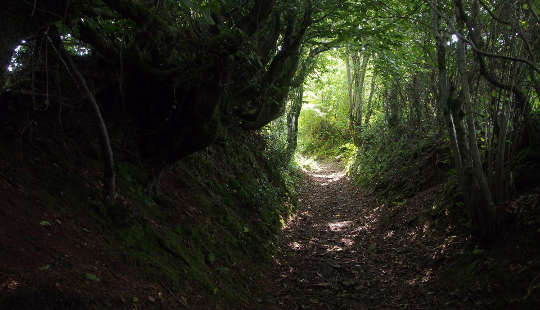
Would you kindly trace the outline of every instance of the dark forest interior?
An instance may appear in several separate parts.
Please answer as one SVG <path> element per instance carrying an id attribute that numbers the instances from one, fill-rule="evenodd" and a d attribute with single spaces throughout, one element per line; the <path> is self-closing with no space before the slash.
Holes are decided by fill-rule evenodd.
<path id="1" fill-rule="evenodd" d="M 0 14 L 0 158 L 0 309 L 537 309 L 540 304 L 540 1 L 530 0 L 4 0 Z"/>

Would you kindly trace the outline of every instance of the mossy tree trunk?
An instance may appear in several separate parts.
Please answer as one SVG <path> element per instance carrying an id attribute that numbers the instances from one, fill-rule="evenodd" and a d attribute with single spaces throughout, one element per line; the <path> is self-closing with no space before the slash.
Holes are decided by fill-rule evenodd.
<path id="1" fill-rule="evenodd" d="M 495 231 L 494 226 L 496 222 L 495 213 L 495 206 L 490 188 L 485 174 L 483 170 L 483 166 L 477 142 L 477 137 L 473 112 L 472 103 L 469 86 L 469 77 L 466 66 L 466 54 L 465 45 L 462 39 L 457 41 L 456 56 L 456 62 L 460 76 L 461 92 L 463 97 L 469 141 L 469 148 L 471 155 L 473 166 L 472 173 L 475 183 L 479 187 L 482 198 L 482 202 L 474 206 L 476 215 L 477 223 L 482 238 L 486 239 L 491 238 Z M 459 11 L 460 4 L 461 0 L 455 0 L 458 31 L 463 31 L 465 27 L 464 21 Z"/>
<path id="2" fill-rule="evenodd" d="M 304 89 L 302 84 L 300 86 L 292 90 L 291 93 L 290 106 L 287 115 L 287 155 L 289 160 L 292 159 L 297 147 L 298 127 L 298 122 L 303 102 L 303 95 Z"/>

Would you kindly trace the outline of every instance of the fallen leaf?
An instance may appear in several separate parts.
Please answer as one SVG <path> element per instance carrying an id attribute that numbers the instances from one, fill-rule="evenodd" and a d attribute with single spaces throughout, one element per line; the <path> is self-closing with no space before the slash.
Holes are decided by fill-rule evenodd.
<path id="1" fill-rule="evenodd" d="M 86 279 L 89 280 L 94 281 L 98 281 L 100 280 L 95 274 L 91 273 L 86 273 L 85 276 Z"/>

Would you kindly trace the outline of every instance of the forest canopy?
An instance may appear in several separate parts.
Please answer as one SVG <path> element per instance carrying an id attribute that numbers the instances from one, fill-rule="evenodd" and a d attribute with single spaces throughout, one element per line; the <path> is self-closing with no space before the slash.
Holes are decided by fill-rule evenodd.
<path id="1" fill-rule="evenodd" d="M 303 105 L 305 88 L 317 83 L 313 74 L 332 68 L 331 63 L 339 62 L 342 69 L 333 76 L 345 78 L 346 85 L 319 84 L 327 109 L 335 118 L 318 122 L 316 141 L 325 141 L 324 130 L 341 137 L 335 144 L 349 143 L 349 153 L 355 148 L 357 161 L 375 163 L 386 148 L 397 143 L 396 150 L 428 136 L 449 147 L 459 192 L 485 235 L 495 223 L 495 204 L 508 199 L 520 178 L 526 177 L 522 162 L 535 162 L 540 88 L 538 59 L 540 3 L 530 0 L 450 0 L 446 1 L 416 0 L 403 1 L 391 0 L 340 1 L 336 0 L 237 0 L 231 1 L 209 0 L 54 0 L 32 1 L 6 0 L 0 16 L 0 47 L 2 110 L 40 112 L 64 126 L 84 127 L 90 140 L 99 140 L 104 160 L 109 196 L 114 196 L 114 150 L 120 148 L 139 159 L 166 165 L 218 141 L 231 127 L 257 131 L 281 116 L 286 124 L 285 158 L 290 159 L 297 148 L 298 120 Z M 362 175 L 374 178 L 379 172 L 363 170 Z M 371 166 L 357 164 L 351 169 L 367 169 Z M 18 103 L 17 96 L 29 99 Z M 25 126 L 13 121 L 13 127 Z"/>

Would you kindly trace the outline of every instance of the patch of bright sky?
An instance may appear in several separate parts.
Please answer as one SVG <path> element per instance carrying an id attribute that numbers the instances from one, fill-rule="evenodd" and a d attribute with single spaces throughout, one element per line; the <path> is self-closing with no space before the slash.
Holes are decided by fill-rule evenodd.
<path id="1" fill-rule="evenodd" d="M 302 106 L 302 111 L 312 111 L 316 113 L 319 117 L 322 117 L 326 114 L 320 110 L 320 98 L 313 90 L 309 89 L 308 89 L 304 91 L 304 100 L 306 101 Z"/>
<path id="2" fill-rule="evenodd" d="M 312 111 L 316 113 L 319 117 L 322 117 L 326 114 L 319 109 L 320 104 L 306 103 L 305 103 L 302 107 L 302 111 Z"/>
<path id="3" fill-rule="evenodd" d="M 17 61 L 19 54 L 23 49 L 25 43 L 27 42 L 23 39 L 20 44 L 21 45 L 16 46 L 7 69 L 10 73 L 21 67 L 23 65 Z M 69 47 L 79 56 L 85 56 L 90 55 L 91 49 L 82 45 L 73 44 Z M 70 33 L 59 37 L 64 41 L 70 41 L 75 40 Z"/>
<path id="4" fill-rule="evenodd" d="M 71 47 L 76 54 L 80 56 L 85 56 L 90 54 L 90 49 L 84 46 L 80 45 L 71 45 Z M 69 41 L 74 40 L 72 37 L 72 35 L 68 33 L 64 36 L 60 36 L 61 39 L 65 41 Z"/>
<path id="5" fill-rule="evenodd" d="M 450 39 L 451 40 L 447 42 L 447 46 L 448 44 L 449 46 L 457 42 L 458 42 L 459 38 L 456 34 L 452 34 Z"/>
<path id="6" fill-rule="evenodd" d="M 17 62 L 16 57 L 17 59 L 17 56 L 21 51 L 23 47 L 23 45 L 27 42 L 24 40 L 22 40 L 20 45 L 19 45 L 14 49 L 14 53 L 7 68 L 8 72 L 12 72 L 22 66 L 22 64 Z"/>
<path id="7" fill-rule="evenodd" d="M 340 58 L 334 49 L 333 52 L 329 52 L 321 55 L 324 59 L 323 61 L 327 66 L 316 68 L 315 71 L 308 78 L 304 93 L 304 103 L 302 107 L 302 111 L 314 111 L 319 117 L 323 117 L 327 114 L 321 110 L 322 101 L 324 96 L 323 92 L 328 91 L 327 87 L 332 86 L 332 82 L 340 75 L 344 74 L 345 70 L 345 64 L 344 60 Z"/>

